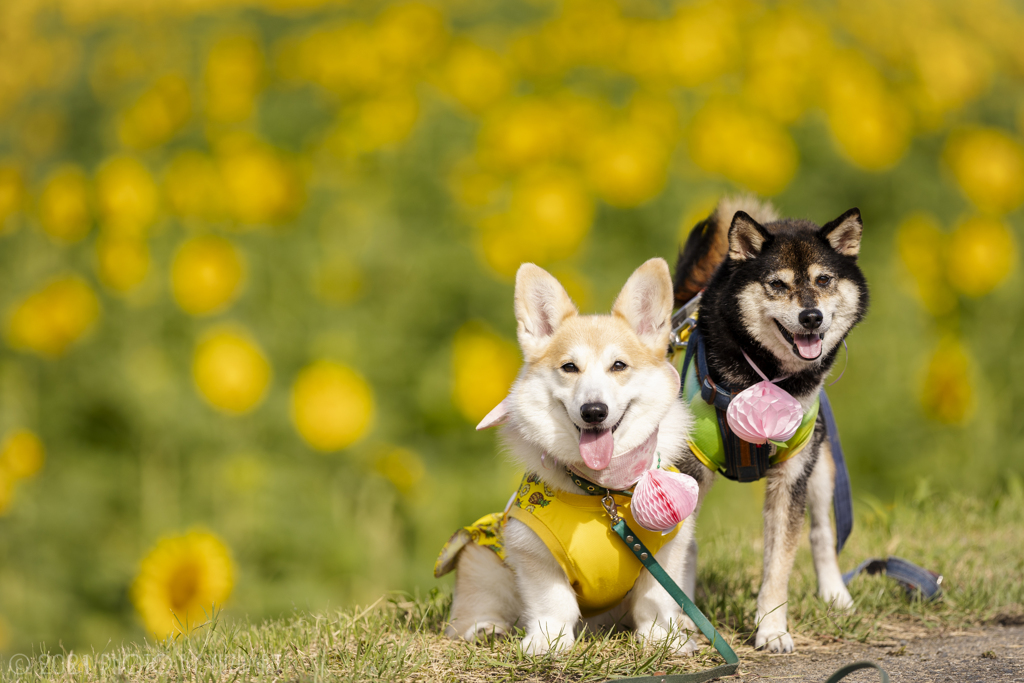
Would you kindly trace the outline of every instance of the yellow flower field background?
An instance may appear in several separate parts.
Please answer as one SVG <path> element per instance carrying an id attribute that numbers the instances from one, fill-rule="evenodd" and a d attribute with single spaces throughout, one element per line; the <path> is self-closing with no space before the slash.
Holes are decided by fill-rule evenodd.
<path id="1" fill-rule="evenodd" d="M 376 599 L 385 589 L 430 589 L 433 555 L 455 527 L 503 505 L 518 475 L 474 424 L 504 396 L 520 365 L 512 313 L 512 277 L 522 261 L 551 269 L 585 311 L 605 310 L 629 273 L 647 257 L 672 257 L 688 230 L 725 193 L 745 191 L 771 197 L 785 213 L 822 223 L 857 205 L 866 225 L 862 263 L 873 289 L 871 314 L 850 338 L 847 374 L 831 389 L 857 491 L 889 496 L 921 480 L 995 497 L 1024 469 L 1024 308 L 1019 249 L 1024 182 L 1024 16 L 1015 3 L 900 0 L 801 1 L 521 0 L 422 2 L 287 0 L 19 0 L 0 7 L 0 652 L 26 651 L 41 640 L 79 648 L 179 632 L 204 621 L 212 606 L 253 618 Z"/>

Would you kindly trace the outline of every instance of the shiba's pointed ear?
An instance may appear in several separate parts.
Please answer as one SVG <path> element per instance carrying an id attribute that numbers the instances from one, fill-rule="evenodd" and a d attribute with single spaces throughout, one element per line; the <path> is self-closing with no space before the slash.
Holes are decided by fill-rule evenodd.
<path id="1" fill-rule="evenodd" d="M 576 307 L 558 280 L 541 268 L 531 263 L 527 263 L 520 266 L 516 276 L 514 309 L 517 321 L 517 336 L 526 360 L 542 355 L 551 337 L 565 318 L 579 314 Z"/>
<path id="2" fill-rule="evenodd" d="M 858 208 L 852 208 L 836 219 L 830 222 L 821 228 L 818 234 L 829 243 L 837 253 L 847 256 L 856 257 L 859 253 L 863 228 L 860 212 Z"/>
<path id="3" fill-rule="evenodd" d="M 659 257 L 647 261 L 632 274 L 617 297 L 612 309 L 613 313 L 625 319 L 637 334 L 643 344 L 660 356 L 664 355 L 668 347 L 668 342 L 671 326 L 671 316 L 674 297 L 671 276 L 667 262 Z"/>
<path id="4" fill-rule="evenodd" d="M 729 232 L 729 257 L 734 260 L 745 260 L 756 257 L 771 238 L 770 233 L 749 215 L 743 211 L 737 211 L 733 218 Z"/>

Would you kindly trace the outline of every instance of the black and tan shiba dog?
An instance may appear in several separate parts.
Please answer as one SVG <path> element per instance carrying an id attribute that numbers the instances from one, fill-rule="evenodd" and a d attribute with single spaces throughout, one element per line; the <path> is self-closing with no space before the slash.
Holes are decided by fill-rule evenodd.
<path id="1" fill-rule="evenodd" d="M 787 376 L 776 384 L 797 399 L 806 411 L 815 406 L 824 381 L 848 332 L 865 314 L 869 297 L 866 282 L 857 262 L 863 227 L 858 209 L 852 209 L 822 227 L 806 220 L 780 219 L 773 207 L 749 197 L 724 200 L 710 217 L 694 227 L 680 255 L 675 276 L 675 297 L 680 306 L 703 289 L 696 329 L 704 344 L 707 378 L 734 393 L 761 382 L 744 353 L 771 379 Z M 839 570 L 829 512 L 832 503 L 835 469 L 825 421 L 819 413 L 800 452 L 768 467 L 764 515 L 764 569 L 757 605 L 756 647 L 775 652 L 792 652 L 793 640 L 787 632 L 788 580 L 807 508 L 811 515 L 810 539 L 820 598 L 844 609 L 853 605 Z M 701 483 L 701 498 L 714 479 L 714 472 L 695 455 L 684 469 Z M 694 562 L 687 562 L 686 573 L 695 572 Z M 773 460 L 778 446 L 770 446 Z M 692 575 L 683 581 L 692 585 Z"/>

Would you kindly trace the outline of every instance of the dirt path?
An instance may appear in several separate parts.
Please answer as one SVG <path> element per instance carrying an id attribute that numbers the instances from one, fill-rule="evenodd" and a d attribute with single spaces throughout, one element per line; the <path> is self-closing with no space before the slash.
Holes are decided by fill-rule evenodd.
<path id="1" fill-rule="evenodd" d="M 863 659 L 874 661 L 887 670 L 893 682 L 922 683 L 997 683 L 1024 682 L 1024 626 L 996 626 L 971 631 L 887 641 L 868 645 L 844 642 L 831 644 L 811 641 L 798 642 L 796 653 L 788 655 L 769 655 L 752 651 L 741 652 L 740 680 L 753 680 L 823 683 L 830 674 L 844 664 Z M 852 673 L 843 682 L 863 683 L 880 681 L 879 674 L 872 669 Z"/>

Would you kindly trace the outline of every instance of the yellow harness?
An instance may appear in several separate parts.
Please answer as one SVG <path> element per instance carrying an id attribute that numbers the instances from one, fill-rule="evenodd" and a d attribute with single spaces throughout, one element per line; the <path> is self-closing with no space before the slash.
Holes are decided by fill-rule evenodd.
<path id="1" fill-rule="evenodd" d="M 435 564 L 435 576 L 442 576 L 453 569 L 459 552 L 470 541 L 489 548 L 506 559 L 500 531 L 509 518 L 522 522 L 536 533 L 561 566 L 575 592 L 582 615 L 587 617 L 599 614 L 617 605 L 634 585 L 644 566 L 609 527 L 606 513 L 601 503 L 601 497 L 555 491 L 542 483 L 536 473 L 524 476 L 513 503 L 505 514 L 491 514 L 456 532 L 442 550 Z M 635 523 L 629 509 L 630 497 L 622 494 L 613 494 L 619 514 L 647 547 L 655 553 L 677 534 L 679 526 L 665 534 L 645 530 Z"/>

